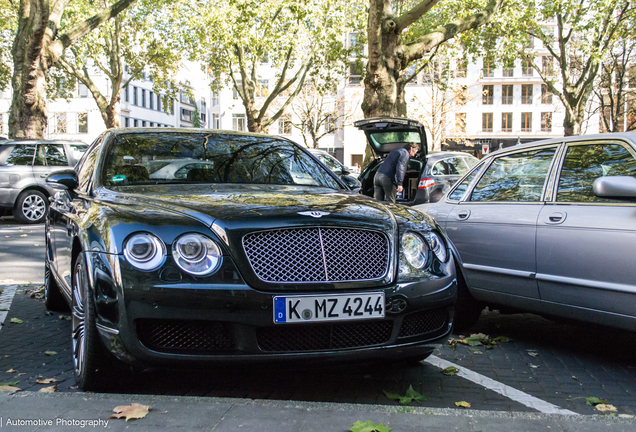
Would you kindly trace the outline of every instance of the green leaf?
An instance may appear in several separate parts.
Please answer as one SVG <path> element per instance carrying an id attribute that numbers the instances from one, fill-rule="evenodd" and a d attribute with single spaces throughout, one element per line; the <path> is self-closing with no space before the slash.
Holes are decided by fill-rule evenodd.
<path id="1" fill-rule="evenodd" d="M 460 370 L 454 366 L 450 366 L 446 368 L 442 371 L 445 375 L 452 376 L 453 376 Z"/>
<path id="2" fill-rule="evenodd" d="M 596 397 L 589 397 L 587 398 L 586 399 L 586 404 L 592 406 L 594 406 L 600 404 L 605 404 L 608 402 L 604 400 Z"/>
<path id="3" fill-rule="evenodd" d="M 1 383 L 0 382 L 0 386 L 12 386 L 12 387 L 17 385 L 19 381 L 11 381 L 13 382 Z"/>
<path id="4" fill-rule="evenodd" d="M 411 397 L 407 396 L 401 396 L 398 401 L 399 404 L 404 405 L 409 405 L 412 401 L 413 400 Z"/>
<path id="5" fill-rule="evenodd" d="M 364 422 L 360 421 L 355 422 L 353 426 L 349 428 L 350 431 L 355 432 L 389 432 L 393 429 L 383 425 L 382 423 L 376 424 L 369 420 Z"/>
<path id="6" fill-rule="evenodd" d="M 393 400 L 398 400 L 402 397 L 400 395 L 387 392 L 386 390 L 383 390 L 384 393 L 387 398 Z"/>
<path id="7" fill-rule="evenodd" d="M 495 342 L 509 342 L 511 339 L 505 336 L 499 336 L 495 338 L 492 340 Z"/>
<path id="8" fill-rule="evenodd" d="M 52 356 L 57 354 L 57 352 L 53 351 L 45 351 L 44 353 L 49 356 Z"/>
<path id="9" fill-rule="evenodd" d="M 406 394 L 406 396 L 410 397 L 414 400 L 418 402 L 424 401 L 428 399 L 428 396 L 423 395 L 419 393 L 413 389 L 412 385 L 407 389 Z"/>
<path id="10" fill-rule="evenodd" d="M 12 323 L 16 323 L 19 324 L 23 323 L 23 320 L 22 320 L 18 318 L 11 318 L 10 322 Z"/>
<path id="11" fill-rule="evenodd" d="M 482 344 L 482 340 L 478 337 L 474 337 L 472 336 L 465 339 L 468 346 L 477 346 Z"/>

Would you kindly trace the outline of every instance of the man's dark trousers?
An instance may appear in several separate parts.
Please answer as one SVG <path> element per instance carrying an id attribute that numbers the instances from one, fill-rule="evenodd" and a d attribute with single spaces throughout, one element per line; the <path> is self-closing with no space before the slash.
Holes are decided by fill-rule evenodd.
<path id="1" fill-rule="evenodd" d="M 393 182 L 391 178 L 381 173 L 377 172 L 374 179 L 374 195 L 375 199 L 382 201 L 388 201 L 394 204 L 396 203 L 397 187 Z"/>

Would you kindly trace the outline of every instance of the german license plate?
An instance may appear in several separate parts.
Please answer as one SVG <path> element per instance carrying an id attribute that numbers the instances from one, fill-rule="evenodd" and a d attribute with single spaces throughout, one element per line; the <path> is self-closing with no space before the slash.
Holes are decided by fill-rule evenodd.
<path id="1" fill-rule="evenodd" d="M 383 293 L 340 294 L 313 296 L 274 296 L 274 323 L 282 323 L 316 322 L 352 320 L 379 318 L 385 317 L 385 298 Z"/>

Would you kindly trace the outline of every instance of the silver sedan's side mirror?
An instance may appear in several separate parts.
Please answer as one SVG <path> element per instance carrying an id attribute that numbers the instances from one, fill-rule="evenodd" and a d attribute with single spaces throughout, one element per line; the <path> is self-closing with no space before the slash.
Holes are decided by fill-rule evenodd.
<path id="1" fill-rule="evenodd" d="M 630 200 L 636 198 L 636 178 L 631 176 L 608 176 L 597 178 L 593 184 L 593 191 L 596 196 L 602 198 L 622 200 Z"/>

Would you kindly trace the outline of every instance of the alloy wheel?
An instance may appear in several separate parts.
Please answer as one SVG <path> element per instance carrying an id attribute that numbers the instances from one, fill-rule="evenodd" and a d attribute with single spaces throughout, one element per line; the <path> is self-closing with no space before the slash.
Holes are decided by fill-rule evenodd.
<path id="1" fill-rule="evenodd" d="M 46 211 L 46 204 L 40 195 L 30 195 L 25 198 L 22 204 L 22 213 L 28 220 L 33 221 L 37 221 L 41 219 L 44 215 Z"/>
<path id="2" fill-rule="evenodd" d="M 86 356 L 86 322 L 85 297 L 84 293 L 85 287 L 85 282 L 83 276 L 83 269 L 80 261 L 75 267 L 75 272 L 73 280 L 72 324 L 72 343 L 74 367 L 76 376 L 80 376 L 84 371 Z"/>

